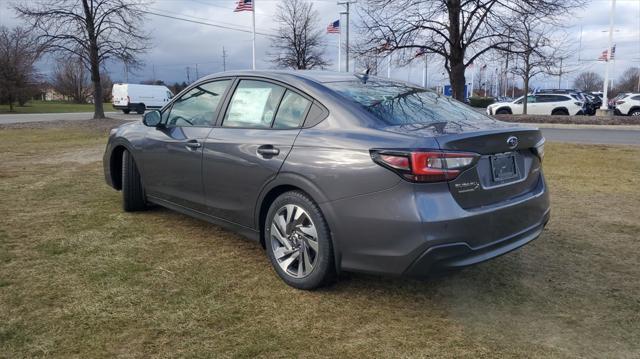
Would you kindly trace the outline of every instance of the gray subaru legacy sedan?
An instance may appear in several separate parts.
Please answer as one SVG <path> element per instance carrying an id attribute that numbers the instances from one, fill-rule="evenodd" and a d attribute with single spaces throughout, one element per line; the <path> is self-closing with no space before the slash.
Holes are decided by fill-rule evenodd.
<path id="1" fill-rule="evenodd" d="M 154 203 L 231 229 L 262 243 L 277 274 L 290 286 L 308 290 L 332 282 L 341 270 L 421 277 L 482 262 L 513 250 L 537 238 L 549 219 L 549 198 L 541 166 L 544 155 L 544 139 L 539 130 L 497 121 L 459 102 L 411 84 L 361 74 L 299 71 L 246 71 L 215 74 L 198 80 L 172 99 L 163 109 L 146 113 L 142 121 L 127 123 L 111 131 L 104 157 L 104 170 L 107 183 L 122 192 L 124 211 L 141 211 Z"/>

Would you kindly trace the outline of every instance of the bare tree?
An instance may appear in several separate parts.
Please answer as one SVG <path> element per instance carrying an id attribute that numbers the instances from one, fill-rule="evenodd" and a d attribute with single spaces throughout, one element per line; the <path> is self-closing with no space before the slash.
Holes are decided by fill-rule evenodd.
<path id="1" fill-rule="evenodd" d="M 518 64 L 510 70 L 511 72 L 520 77 L 523 81 L 523 88 L 525 96 L 523 98 L 523 113 L 527 114 L 527 95 L 529 92 L 529 83 L 532 78 L 543 73 L 548 73 L 562 55 L 559 52 L 562 47 L 557 39 L 555 44 L 551 38 L 556 30 L 556 25 L 548 23 L 529 14 L 521 14 L 521 21 L 511 24 L 511 46 L 510 50 L 514 55 Z"/>
<path id="2" fill-rule="evenodd" d="M 365 8 L 361 12 L 362 21 L 361 28 L 366 43 L 370 43 L 370 49 L 376 49 L 380 52 L 393 52 L 399 49 L 414 48 L 421 48 L 426 51 L 441 56 L 444 60 L 444 66 L 449 75 L 454 97 L 460 100 L 464 99 L 465 69 L 480 56 L 494 49 L 509 50 L 508 46 L 511 42 L 510 35 L 505 25 L 520 21 L 523 14 L 534 14 L 538 17 L 566 15 L 567 10 L 583 4 L 586 0 L 367 0 Z"/>
<path id="3" fill-rule="evenodd" d="M 574 80 L 574 87 L 582 91 L 588 92 L 601 90 L 603 86 L 603 78 L 598 74 L 594 72 L 581 72 Z"/>
<path id="4" fill-rule="evenodd" d="M 91 85 L 87 71 L 81 61 L 75 57 L 71 59 L 59 59 L 52 79 L 52 85 L 55 90 L 61 94 L 72 99 L 76 103 L 86 103 L 88 98 L 91 94 Z"/>
<path id="5" fill-rule="evenodd" d="M 273 60 L 277 67 L 299 69 L 311 69 L 319 67 L 322 68 L 330 64 L 323 58 L 325 46 L 322 35 L 322 30 L 318 28 L 318 22 L 319 14 L 313 7 L 312 3 L 302 0 L 284 0 L 278 4 L 275 20 L 279 25 L 278 33 L 272 40 L 271 47 L 276 50 L 275 54 L 271 55 Z"/>
<path id="6" fill-rule="evenodd" d="M 22 27 L 18 27 L 11 29 L 0 25 L 0 100 L 9 104 L 10 113 L 14 111 L 13 105 L 17 100 L 22 106 L 26 99 L 38 82 L 38 75 L 35 69 L 34 65 L 44 51 L 44 46 L 32 32 Z"/>
<path id="7" fill-rule="evenodd" d="M 631 67 L 624 71 L 617 83 L 615 90 L 618 92 L 640 92 L 640 68 L 636 67 Z M 600 87 L 602 89 L 602 83 Z"/>
<path id="8" fill-rule="evenodd" d="M 40 38 L 47 42 L 50 51 L 65 55 L 78 57 L 89 71 L 93 88 L 94 108 L 94 119 L 105 118 L 102 100 L 101 67 L 109 60 L 118 60 L 133 66 L 139 65 L 138 56 L 147 49 L 148 36 L 140 30 L 144 17 L 142 0 L 34 0 L 28 1 L 24 0 L 13 7 L 20 16 L 29 22 L 39 31 Z"/>

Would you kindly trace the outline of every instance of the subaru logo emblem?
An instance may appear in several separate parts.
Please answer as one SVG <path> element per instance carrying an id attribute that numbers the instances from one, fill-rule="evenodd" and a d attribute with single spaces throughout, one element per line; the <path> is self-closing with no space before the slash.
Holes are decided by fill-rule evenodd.
<path id="1" fill-rule="evenodd" d="M 518 145 L 519 141 L 517 137 L 513 136 L 510 136 L 506 141 L 510 149 L 515 149 Z"/>

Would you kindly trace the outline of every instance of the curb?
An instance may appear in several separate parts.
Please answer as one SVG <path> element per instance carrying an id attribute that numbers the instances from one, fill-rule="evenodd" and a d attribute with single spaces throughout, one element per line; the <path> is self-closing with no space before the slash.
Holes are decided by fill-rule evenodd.
<path id="1" fill-rule="evenodd" d="M 604 125 L 582 124 L 566 124 L 544 123 L 534 123 L 514 122 L 510 122 L 517 124 L 525 126 L 537 127 L 542 129 L 546 128 L 559 129 L 578 129 L 576 130 L 585 129 L 612 130 L 635 131 L 640 131 L 640 125 Z"/>

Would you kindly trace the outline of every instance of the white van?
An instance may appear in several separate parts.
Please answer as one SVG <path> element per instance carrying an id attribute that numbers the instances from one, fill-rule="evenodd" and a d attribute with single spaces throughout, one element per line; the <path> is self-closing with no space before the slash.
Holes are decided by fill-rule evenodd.
<path id="1" fill-rule="evenodd" d="M 135 111 L 139 114 L 143 114 L 146 109 L 158 109 L 164 106 L 173 97 L 173 93 L 165 86 L 161 85 L 124 84 L 114 84 L 112 90 L 112 104 L 115 109 L 122 110 L 126 115 L 131 111 Z"/>

